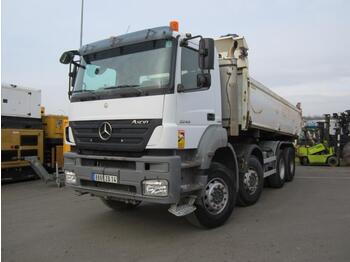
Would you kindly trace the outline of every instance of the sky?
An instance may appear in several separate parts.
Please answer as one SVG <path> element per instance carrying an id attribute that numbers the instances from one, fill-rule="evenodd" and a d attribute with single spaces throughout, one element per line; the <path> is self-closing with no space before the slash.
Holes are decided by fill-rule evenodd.
<path id="1" fill-rule="evenodd" d="M 147 28 L 168 25 L 170 20 L 179 20 L 180 32 L 189 32 L 207 37 L 216 37 L 230 33 L 234 33 L 245 36 L 249 49 L 249 68 L 251 76 L 294 104 L 301 102 L 304 115 L 307 116 L 344 111 L 350 108 L 350 0 L 293 0 L 260 0 L 239 1 L 233 0 L 185 1 L 181 0 L 171 1 L 145 1 L 85 0 L 84 17 L 83 44 L 118 35 Z M 36 0 L 1 0 L 1 81 L 42 90 L 42 104 L 50 114 L 68 114 L 68 67 L 59 63 L 59 57 L 64 50 L 79 49 L 80 25 L 80 12 L 81 0 L 62 0 L 58 1 Z"/>

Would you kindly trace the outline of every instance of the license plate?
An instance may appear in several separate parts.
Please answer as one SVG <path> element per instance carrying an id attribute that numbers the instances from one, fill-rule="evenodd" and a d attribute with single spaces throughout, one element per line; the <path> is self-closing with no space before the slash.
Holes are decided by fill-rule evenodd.
<path id="1" fill-rule="evenodd" d="M 119 181 L 118 176 L 110 175 L 98 174 L 94 173 L 96 174 L 92 174 L 94 175 L 92 176 L 94 181 L 110 183 L 119 183 Z"/>

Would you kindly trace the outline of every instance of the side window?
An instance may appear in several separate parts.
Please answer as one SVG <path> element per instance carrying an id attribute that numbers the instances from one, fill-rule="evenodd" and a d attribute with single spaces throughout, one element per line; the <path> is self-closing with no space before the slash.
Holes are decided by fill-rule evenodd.
<path id="1" fill-rule="evenodd" d="M 202 72 L 201 71 L 201 70 L 198 66 L 198 52 L 195 51 L 187 48 L 182 48 L 181 69 L 181 82 L 184 87 L 184 90 L 194 89 L 197 88 L 197 75 Z"/>

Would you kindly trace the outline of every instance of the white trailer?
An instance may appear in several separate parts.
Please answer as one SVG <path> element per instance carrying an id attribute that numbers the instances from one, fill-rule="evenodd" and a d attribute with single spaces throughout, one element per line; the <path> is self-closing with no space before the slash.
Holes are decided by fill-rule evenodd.
<path id="1" fill-rule="evenodd" d="M 152 28 L 111 38 L 83 46 L 79 51 L 66 51 L 59 60 L 65 64 L 70 64 L 70 105 L 69 126 L 66 131 L 67 141 L 72 147 L 72 151 L 65 154 L 66 184 L 82 194 L 88 193 L 100 197 L 107 206 L 117 210 L 136 208 L 142 201 L 170 205 L 169 212 L 177 216 L 185 216 L 192 222 L 208 228 L 220 226 L 227 220 L 236 204 L 247 206 L 258 201 L 265 181 L 270 187 L 279 188 L 294 178 L 295 168 L 293 143 L 301 128 L 301 111 L 279 96 L 249 76 L 247 45 L 243 37 L 228 35 L 215 40 L 177 32 L 176 22 L 169 27 Z"/>

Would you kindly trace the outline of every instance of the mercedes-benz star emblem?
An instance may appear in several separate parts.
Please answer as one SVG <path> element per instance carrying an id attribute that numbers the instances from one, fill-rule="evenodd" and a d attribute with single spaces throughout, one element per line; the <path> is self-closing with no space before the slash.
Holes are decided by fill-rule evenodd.
<path id="1" fill-rule="evenodd" d="M 108 122 L 104 122 L 100 125 L 99 130 L 99 136 L 102 140 L 106 141 L 110 139 L 112 135 L 112 127 L 110 123 Z"/>

